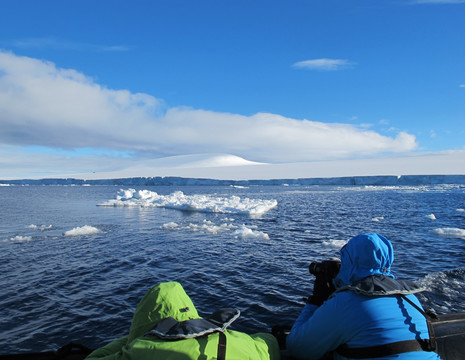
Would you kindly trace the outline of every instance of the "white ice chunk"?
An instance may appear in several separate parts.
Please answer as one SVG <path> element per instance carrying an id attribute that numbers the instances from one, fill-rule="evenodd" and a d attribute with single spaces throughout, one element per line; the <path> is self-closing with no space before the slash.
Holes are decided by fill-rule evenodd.
<path id="1" fill-rule="evenodd" d="M 22 236 L 18 235 L 9 239 L 11 240 L 9 241 L 14 242 L 27 242 L 32 240 L 32 237 L 30 236 Z"/>
<path id="2" fill-rule="evenodd" d="M 84 225 L 85 226 L 73 228 L 72 230 L 69 230 L 64 233 L 64 236 L 79 236 L 92 235 L 97 234 L 101 232 L 98 228 L 92 226 Z"/>
<path id="3" fill-rule="evenodd" d="M 241 225 L 233 234 L 237 237 L 248 240 L 249 239 L 270 240 L 269 235 L 263 232 L 255 230 L 253 230 L 244 225 Z"/>
<path id="4" fill-rule="evenodd" d="M 434 233 L 438 235 L 450 238 L 461 238 L 465 239 L 465 229 L 455 228 L 438 228 L 433 230 L 433 234 Z"/>
<path id="5" fill-rule="evenodd" d="M 147 190 L 139 190 L 130 189 L 126 190 L 120 190 L 117 195 L 116 199 L 106 201 L 98 206 L 117 206 L 144 207 L 162 207 L 176 209 L 186 211 L 193 211 L 211 213 L 242 214 L 253 215 L 259 215 L 265 213 L 277 206 L 277 200 L 272 200 L 241 198 L 237 196 L 221 197 L 210 195 L 202 195 L 198 194 L 192 195 L 185 195 L 181 190 L 168 195 L 159 195 L 158 193 Z"/>

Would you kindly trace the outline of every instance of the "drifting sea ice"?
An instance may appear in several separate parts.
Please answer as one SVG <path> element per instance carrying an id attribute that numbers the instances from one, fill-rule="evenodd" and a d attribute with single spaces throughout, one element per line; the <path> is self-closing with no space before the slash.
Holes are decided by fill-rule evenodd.
<path id="1" fill-rule="evenodd" d="M 232 224 L 224 223 L 218 225 L 208 220 L 204 220 L 201 224 L 190 223 L 186 225 L 180 225 L 174 222 L 171 222 L 163 224 L 162 229 L 175 231 L 176 230 L 183 230 L 188 231 L 199 232 L 218 235 L 216 234 L 224 233 L 229 231 L 233 231 L 232 235 L 236 238 L 247 239 L 255 239 L 270 240 L 269 235 L 265 233 L 251 228 L 244 225 L 237 226 Z"/>
<path id="2" fill-rule="evenodd" d="M 101 232 L 99 229 L 92 226 L 84 225 L 85 226 L 73 228 L 72 230 L 69 230 L 64 233 L 64 236 L 79 236 L 92 235 L 97 234 Z"/>
<path id="3" fill-rule="evenodd" d="M 325 246 L 337 249 L 341 249 L 347 242 L 347 240 L 326 240 L 321 243 Z"/>
<path id="4" fill-rule="evenodd" d="M 36 225 L 32 224 L 27 227 L 30 229 L 43 231 L 47 230 L 51 230 L 52 229 L 52 225 Z"/>
<path id="5" fill-rule="evenodd" d="M 465 229 L 455 228 L 438 228 L 431 231 L 434 233 L 438 235 L 450 238 L 458 238 L 465 239 Z"/>
<path id="6" fill-rule="evenodd" d="M 247 240 L 251 239 L 264 240 L 270 240 L 269 235 L 263 232 L 255 230 L 253 230 L 244 225 L 241 225 L 238 229 L 234 231 L 233 235 L 238 238 L 241 238 Z"/>
<path id="7" fill-rule="evenodd" d="M 158 193 L 147 190 L 141 190 L 129 189 L 125 190 L 121 189 L 118 193 L 116 199 L 110 200 L 104 203 L 97 205 L 102 206 L 110 206 L 149 207 L 160 207 L 176 209 L 186 211 L 193 211 L 211 213 L 242 214 L 255 215 L 263 214 L 277 206 L 277 200 L 270 200 L 241 198 L 237 196 L 223 197 L 219 197 L 208 195 L 186 195 L 181 191 L 176 191 L 169 195 L 159 195 Z"/>
<path id="8" fill-rule="evenodd" d="M 11 237 L 10 240 L 12 242 L 27 242 L 32 240 L 32 237 L 30 236 L 22 236 L 18 235 L 14 237 Z"/>
<path id="9" fill-rule="evenodd" d="M 232 230 L 238 227 L 231 224 L 224 223 L 220 225 L 216 225 L 211 221 L 207 220 L 203 220 L 201 224 L 190 223 L 186 225 L 180 225 L 174 222 L 170 222 L 163 225 L 162 228 L 166 230 L 186 230 L 190 231 L 208 233 L 213 234 L 217 234 Z"/>

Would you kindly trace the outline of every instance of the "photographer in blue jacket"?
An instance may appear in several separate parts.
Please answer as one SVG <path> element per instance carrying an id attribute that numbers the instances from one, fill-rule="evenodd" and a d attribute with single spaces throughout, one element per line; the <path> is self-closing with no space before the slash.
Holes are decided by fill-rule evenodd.
<path id="1" fill-rule="evenodd" d="M 313 294 L 287 336 L 287 350 L 295 359 L 322 359 L 325 355 L 337 359 L 441 359 L 435 351 L 434 334 L 420 303 L 414 294 L 424 290 L 412 282 L 396 280 L 390 269 L 394 258 L 392 243 L 384 237 L 376 233 L 359 235 L 351 239 L 340 251 L 340 263 L 335 261 L 327 261 L 320 263 L 312 263 L 310 270 L 316 277 Z"/>

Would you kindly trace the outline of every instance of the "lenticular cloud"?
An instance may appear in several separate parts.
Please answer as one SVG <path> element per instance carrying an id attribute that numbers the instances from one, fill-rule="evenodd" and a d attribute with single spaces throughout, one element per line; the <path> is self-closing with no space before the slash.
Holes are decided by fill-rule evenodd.
<path id="1" fill-rule="evenodd" d="M 414 136 L 404 132 L 399 133 L 396 137 L 387 137 L 373 131 L 362 130 L 348 124 L 330 124 L 302 119 L 298 120 L 274 114 L 260 113 L 250 116 L 231 113 L 222 113 L 185 107 L 167 108 L 162 101 L 148 94 L 132 93 L 127 90 L 112 90 L 98 84 L 91 78 L 75 70 L 58 68 L 53 63 L 0 51 L 0 142 L 17 146 L 40 146 L 66 148 L 92 148 L 173 155 L 197 153 L 230 153 L 255 161 L 286 162 L 333 159 L 389 152 L 405 152 L 414 149 L 417 145 Z"/>

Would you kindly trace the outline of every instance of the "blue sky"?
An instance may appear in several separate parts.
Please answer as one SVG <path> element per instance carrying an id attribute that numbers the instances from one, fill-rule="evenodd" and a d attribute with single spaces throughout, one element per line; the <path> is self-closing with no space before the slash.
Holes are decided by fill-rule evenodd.
<path id="1" fill-rule="evenodd" d="M 253 161 L 280 163 L 370 158 L 442 152 L 460 152 L 465 150 L 465 1 L 327 0 L 316 1 L 288 0 L 251 1 L 233 0 L 100 1 L 0 0 L 0 166 L 0 178 L 87 171 L 104 166 L 127 166 L 133 160 L 199 153 L 228 153 Z"/>

